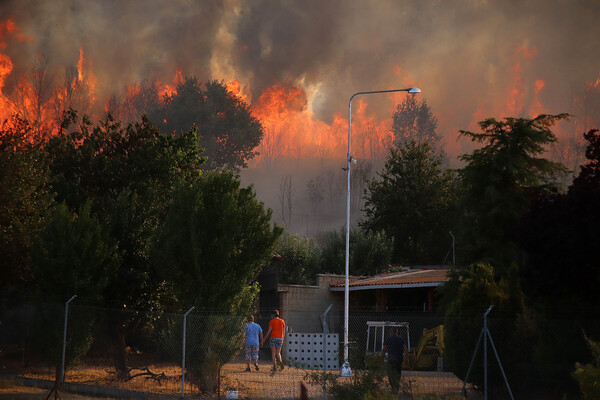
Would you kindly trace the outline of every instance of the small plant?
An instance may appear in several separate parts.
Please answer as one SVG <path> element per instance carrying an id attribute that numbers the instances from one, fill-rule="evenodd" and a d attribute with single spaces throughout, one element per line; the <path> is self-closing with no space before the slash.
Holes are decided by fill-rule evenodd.
<path id="1" fill-rule="evenodd" d="M 359 370 L 355 370 L 353 375 L 350 379 L 341 378 L 337 375 L 332 373 L 327 373 L 324 375 L 320 372 L 306 372 L 305 380 L 314 385 L 321 385 L 325 384 L 326 389 L 333 399 L 344 400 L 391 400 L 397 398 L 397 394 L 393 393 L 387 386 L 387 381 L 382 369 L 378 368 L 373 369 Z"/>
<path id="2" fill-rule="evenodd" d="M 585 338 L 592 353 L 594 362 L 591 364 L 586 364 L 576 363 L 576 369 L 572 376 L 577 380 L 584 400 L 600 398 L 600 343 L 592 341 L 584 334 Z"/>

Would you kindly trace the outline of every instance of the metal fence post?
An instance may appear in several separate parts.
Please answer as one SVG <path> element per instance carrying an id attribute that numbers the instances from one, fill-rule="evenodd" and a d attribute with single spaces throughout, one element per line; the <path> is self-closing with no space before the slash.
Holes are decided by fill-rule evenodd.
<path id="1" fill-rule="evenodd" d="M 186 344 L 186 324 L 187 316 L 195 307 L 192 306 L 184 315 L 183 322 L 183 334 L 182 355 L 182 398 L 185 397 L 184 387 L 185 373 L 185 366 Z"/>
<path id="2" fill-rule="evenodd" d="M 323 392 L 326 392 L 326 382 L 327 360 L 327 334 L 329 334 L 329 329 L 327 323 L 326 317 L 331 308 L 332 308 L 333 304 L 330 304 L 329 306 L 321 316 L 321 320 L 323 327 L 323 383 Z"/>
<path id="3" fill-rule="evenodd" d="M 483 340 L 484 340 L 483 344 L 484 350 L 484 399 L 487 400 L 488 398 L 488 371 L 487 348 L 487 338 L 488 334 L 487 321 L 487 316 L 492 311 L 493 306 L 492 304 L 484 314 L 483 321 L 483 329 L 484 335 Z"/>
<path id="4" fill-rule="evenodd" d="M 488 400 L 488 390 L 487 345 L 487 340 L 489 340 L 497 360 L 507 389 L 511 399 L 514 400 L 514 398 L 498 353 L 490 332 L 487 326 L 487 317 L 494 305 L 490 305 L 489 309 L 484 313 L 483 320 L 483 326 L 468 369 L 463 383 L 462 394 L 466 398 L 466 386 L 479 346 L 483 336 L 484 343 L 484 399 Z"/>
<path id="5" fill-rule="evenodd" d="M 65 307 L 64 331 L 63 336 L 63 343 L 62 356 L 61 371 L 60 378 L 59 382 L 63 382 L 64 378 L 65 361 L 66 347 L 67 326 L 68 316 L 68 309 L 69 303 L 77 297 L 77 295 L 74 295 L 66 302 Z"/>

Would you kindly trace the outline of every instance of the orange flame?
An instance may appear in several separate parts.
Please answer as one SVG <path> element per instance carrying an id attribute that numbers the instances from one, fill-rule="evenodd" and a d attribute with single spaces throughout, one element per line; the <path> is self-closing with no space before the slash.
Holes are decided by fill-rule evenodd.
<path id="1" fill-rule="evenodd" d="M 0 120 L 3 120 L 9 117 L 14 111 L 14 107 L 10 101 L 5 96 L 2 92 L 4 86 L 7 78 L 11 73 L 13 69 L 13 63 L 9 56 L 0 52 Z M 6 21 L 0 21 L 0 51 L 5 50 L 7 45 L 4 38 L 15 31 L 16 27 L 13 21 L 10 19 Z"/>
<path id="2" fill-rule="evenodd" d="M 235 96 L 242 101 L 246 103 L 247 103 L 248 99 L 248 95 L 242 93 L 242 89 L 241 85 L 238 80 L 234 79 L 233 80 L 227 83 L 226 85 L 226 89 Z"/>
<path id="3" fill-rule="evenodd" d="M 264 137 L 259 149 L 260 155 L 256 161 L 270 163 L 280 158 L 318 158 L 322 159 L 343 158 L 347 151 L 347 133 L 348 126 L 347 115 L 335 114 L 331 123 L 316 120 L 313 113 L 308 107 L 308 95 L 302 88 L 282 85 L 274 85 L 263 92 L 256 103 L 252 107 L 252 112 L 262 123 L 264 130 Z M 380 121 L 368 109 L 367 102 L 359 99 L 353 111 L 352 122 L 352 153 L 355 158 L 371 160 L 384 157 L 391 142 L 391 118 Z"/>
<path id="4" fill-rule="evenodd" d="M 47 65 L 43 57 L 38 55 L 35 61 L 34 66 L 29 74 L 24 74 L 15 78 L 16 84 L 10 98 L 2 92 L 7 78 L 13 72 L 13 64 L 10 58 L 5 54 L 0 52 L 0 119 L 8 119 L 12 114 L 17 113 L 31 122 L 36 134 L 48 133 L 52 134 L 57 128 L 57 122 L 63 110 L 72 107 L 89 114 L 95 101 L 95 88 L 97 80 L 92 70 L 91 63 L 84 58 L 84 49 L 80 48 L 77 66 L 77 75 L 71 82 L 67 72 L 64 84 L 48 89 L 48 85 L 53 79 L 47 70 Z M 11 19 L 0 23 L 0 48 L 4 49 L 8 46 L 4 39 L 9 36 L 21 42 L 31 39 L 18 33 L 19 29 Z"/>
<path id="5" fill-rule="evenodd" d="M 183 78 L 182 69 L 178 68 L 175 73 L 172 84 L 164 84 L 157 80 L 157 82 L 159 89 L 159 96 L 162 98 L 166 96 L 171 96 L 177 94 L 177 87 L 182 81 L 183 83 Z"/>
<path id="6" fill-rule="evenodd" d="M 514 52 L 515 62 L 511 69 L 510 74 L 511 78 L 510 83 L 505 90 L 504 104 L 481 104 L 477 110 L 472 116 L 472 121 L 469 127 L 472 130 L 477 130 L 477 123 L 485 119 L 493 116 L 498 119 L 502 119 L 508 117 L 528 116 L 533 117 L 546 112 L 544 107 L 541 103 L 538 95 L 545 86 L 545 82 L 538 78 L 534 83 L 532 88 L 525 83 L 523 79 L 523 62 L 527 66 L 527 62 L 537 56 L 537 48 L 528 48 L 518 43 Z M 529 92 L 531 103 L 527 104 L 525 100 Z"/>

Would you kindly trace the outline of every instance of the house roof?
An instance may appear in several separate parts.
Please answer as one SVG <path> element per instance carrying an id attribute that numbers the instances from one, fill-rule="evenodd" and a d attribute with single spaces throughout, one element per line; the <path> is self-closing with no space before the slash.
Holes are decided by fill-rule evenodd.
<path id="1" fill-rule="evenodd" d="M 396 272 L 380 274 L 368 277 L 349 277 L 349 291 L 380 289 L 410 288 L 423 287 L 433 287 L 443 285 L 448 279 L 447 275 L 449 270 L 447 267 L 411 267 L 400 272 Z M 335 282 L 330 284 L 330 291 L 343 291 L 345 287 L 345 281 Z"/>

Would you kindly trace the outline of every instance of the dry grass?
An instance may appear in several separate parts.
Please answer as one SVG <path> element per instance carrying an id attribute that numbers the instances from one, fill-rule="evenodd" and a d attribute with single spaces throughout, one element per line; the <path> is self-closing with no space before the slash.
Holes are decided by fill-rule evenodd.
<path id="1" fill-rule="evenodd" d="M 240 399 L 271 399 L 275 398 L 296 399 L 300 398 L 300 383 L 304 382 L 308 390 L 309 399 L 325 398 L 321 386 L 308 385 L 304 379 L 306 375 L 305 370 L 287 367 L 282 371 L 272 372 L 270 363 L 263 362 L 258 371 L 245 372 L 245 362 L 239 361 L 224 365 L 222 372 L 221 394 L 223 399 L 227 389 L 236 388 Z M 165 379 L 158 380 L 140 376 L 128 381 L 119 380 L 106 365 L 88 363 L 67 371 L 65 375 L 66 382 L 100 386 L 106 386 L 139 391 L 173 395 L 181 395 L 181 367 L 163 364 L 155 364 L 146 366 L 154 373 L 164 373 Z M 449 374 L 404 372 L 403 379 L 404 385 L 410 387 L 413 394 L 421 395 L 426 394 L 441 396 L 455 396 L 460 394 L 463 382 Z M 54 380 L 54 374 L 52 370 L 41 368 L 16 369 L 10 372 L 5 368 L 0 372 L 10 374 L 39 379 Z M 36 393 L 28 393 L 28 397 L 22 397 L 17 393 L 2 397 L 6 393 L 0 392 L 0 400 L 11 399 L 27 400 L 41 398 L 32 396 Z M 186 397 L 202 398 L 186 379 Z M 85 397 L 66 397 L 62 395 L 63 399 L 75 400 L 86 399 Z"/>

